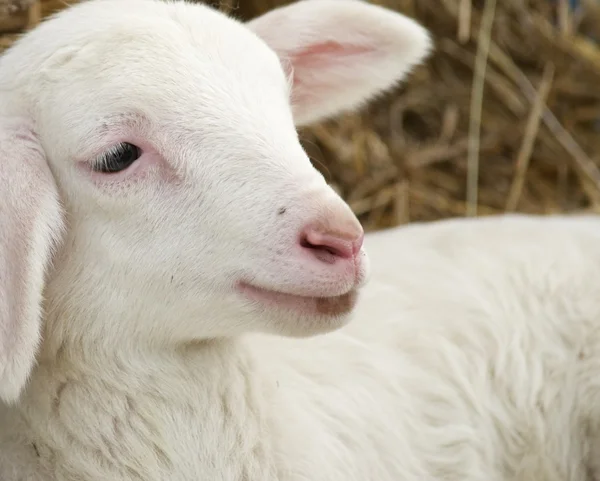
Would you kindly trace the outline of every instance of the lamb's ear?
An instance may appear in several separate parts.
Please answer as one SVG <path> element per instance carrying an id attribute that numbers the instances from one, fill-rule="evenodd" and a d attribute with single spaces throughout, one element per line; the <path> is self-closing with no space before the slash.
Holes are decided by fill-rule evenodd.
<path id="1" fill-rule="evenodd" d="M 63 215 L 55 182 L 46 161 L 46 157 L 35 133 L 28 122 L 21 119 L 9 119 L 0 117 L 0 399 L 10 403 L 18 398 L 28 379 L 34 364 L 40 338 L 42 309 L 42 296 L 46 272 L 49 266 L 53 249 L 61 234 L 63 225 Z"/>
<path id="2" fill-rule="evenodd" d="M 311 123 L 348 110 L 357 108 L 364 102 L 395 85 L 405 77 L 413 67 L 422 62 L 433 47 L 428 31 L 412 20 L 405 16 L 387 9 L 355 0 L 302 0 L 296 3 L 273 10 L 247 23 L 248 27 L 266 42 L 293 71 L 293 109 L 296 126 Z"/>

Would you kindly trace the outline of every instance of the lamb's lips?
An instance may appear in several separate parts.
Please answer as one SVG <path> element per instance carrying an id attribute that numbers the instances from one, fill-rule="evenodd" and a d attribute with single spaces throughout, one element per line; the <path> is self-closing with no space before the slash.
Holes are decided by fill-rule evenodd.
<path id="1" fill-rule="evenodd" d="M 242 282 L 238 285 L 239 289 L 244 295 L 252 300 L 258 301 L 265 304 L 302 312 L 308 314 L 319 314 L 329 316 L 335 316 L 349 313 L 355 306 L 358 295 L 357 289 L 353 289 L 346 293 L 341 295 L 328 297 L 310 297 L 297 295 L 266 289 Z"/>

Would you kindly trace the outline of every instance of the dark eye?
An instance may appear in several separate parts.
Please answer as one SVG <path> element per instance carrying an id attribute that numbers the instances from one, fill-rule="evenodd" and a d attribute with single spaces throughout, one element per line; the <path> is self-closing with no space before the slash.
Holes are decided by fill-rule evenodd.
<path id="1" fill-rule="evenodd" d="M 141 155 L 141 150 L 137 147 L 129 143 L 121 143 L 112 148 L 101 156 L 94 165 L 93 170 L 97 172 L 106 173 L 114 173 L 124 170 L 134 163 Z"/>

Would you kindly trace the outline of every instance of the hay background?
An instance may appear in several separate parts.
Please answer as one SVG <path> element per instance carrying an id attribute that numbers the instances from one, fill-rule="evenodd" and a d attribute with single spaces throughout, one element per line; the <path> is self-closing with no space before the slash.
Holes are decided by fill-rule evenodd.
<path id="1" fill-rule="evenodd" d="M 488 215 L 512 210 L 540 214 L 600 210 L 600 50 L 594 40 L 600 40 L 600 1 L 582 0 L 577 11 L 570 10 L 568 0 L 374 0 L 379 4 L 414 17 L 432 32 L 436 51 L 403 85 L 370 104 L 363 110 L 302 130 L 301 139 L 315 165 L 350 204 L 368 230 L 417 221 L 468 215 Z M 42 0 L 40 9 L 14 14 L 0 22 L 0 30 L 13 30 L 0 36 L 0 49 L 9 46 L 19 33 L 39 19 L 67 5 L 59 0 Z M 242 19 L 251 18 L 290 0 L 225 0 L 216 6 Z M 13 3 L 26 0 L 1 0 Z"/>

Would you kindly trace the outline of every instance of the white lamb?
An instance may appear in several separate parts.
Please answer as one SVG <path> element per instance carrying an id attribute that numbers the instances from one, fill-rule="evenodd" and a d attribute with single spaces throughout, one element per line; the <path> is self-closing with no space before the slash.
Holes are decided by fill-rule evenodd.
<path id="1" fill-rule="evenodd" d="M 585 481 L 600 478 L 600 288 L 600 223 L 594 217 L 576 219 L 511 217 L 417 225 L 366 236 L 372 262 L 371 281 L 356 295 L 369 273 L 360 224 L 312 166 L 298 141 L 295 127 L 353 108 L 402 79 L 426 55 L 430 43 L 426 31 L 406 17 L 357 1 L 309 0 L 281 8 L 245 24 L 203 6 L 151 0 L 90 0 L 63 12 L 24 37 L 0 59 L 0 398 L 0 480 L 5 481 L 501 481 Z"/>

